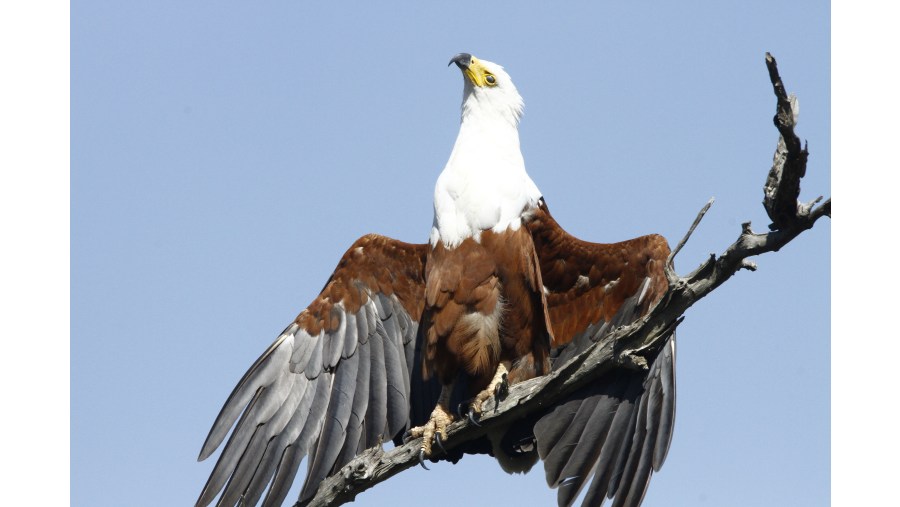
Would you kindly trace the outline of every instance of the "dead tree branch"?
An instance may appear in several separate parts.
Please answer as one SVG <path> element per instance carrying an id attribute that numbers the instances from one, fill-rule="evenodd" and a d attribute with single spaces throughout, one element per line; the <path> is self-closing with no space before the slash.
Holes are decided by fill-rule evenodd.
<path id="1" fill-rule="evenodd" d="M 766 52 L 766 62 L 777 101 L 775 124 L 780 134 L 772 166 L 765 183 L 763 204 L 772 222 L 767 233 L 753 233 L 749 222 L 744 223 L 736 241 L 717 257 L 712 255 L 685 278 L 678 276 L 672 266 L 672 260 L 687 240 L 713 202 L 707 203 L 670 257 L 666 267 L 669 290 L 656 307 L 641 320 L 617 330 L 551 374 L 514 385 L 496 408 L 484 412 L 477 427 L 462 419 L 450 425 L 444 446 L 449 449 L 482 436 L 491 428 L 506 425 L 530 413 L 547 407 L 613 368 L 647 368 L 648 362 L 663 344 L 666 338 L 682 320 L 685 311 L 742 269 L 756 270 L 756 266 L 747 258 L 769 252 L 777 251 L 804 231 L 813 227 L 818 219 L 831 213 L 830 197 L 817 207 L 820 197 L 807 204 L 799 202 L 800 182 L 806 171 L 808 152 L 794 132 L 798 116 L 798 102 L 795 96 L 787 96 L 774 58 Z M 417 464 L 421 440 L 416 439 L 386 452 L 380 446 L 365 451 L 321 484 L 314 498 L 296 506 L 335 506 L 351 501 L 360 493 Z"/>

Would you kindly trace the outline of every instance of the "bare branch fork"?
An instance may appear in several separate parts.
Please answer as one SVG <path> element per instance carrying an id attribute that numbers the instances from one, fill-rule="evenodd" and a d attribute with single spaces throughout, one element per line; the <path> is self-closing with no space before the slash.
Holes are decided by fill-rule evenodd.
<path id="1" fill-rule="evenodd" d="M 675 273 L 672 262 L 712 204 L 711 199 L 700 212 L 687 233 L 669 257 L 666 268 L 669 290 L 656 307 L 640 321 L 618 329 L 551 374 L 511 386 L 508 395 L 493 409 L 484 412 L 477 427 L 462 419 L 450 425 L 444 446 L 449 449 L 482 436 L 491 428 L 504 426 L 530 413 L 547 407 L 613 368 L 648 368 L 648 359 L 664 344 L 667 337 L 682 320 L 686 310 L 742 269 L 756 270 L 756 265 L 747 258 L 769 252 L 777 251 L 815 223 L 822 216 L 831 216 L 830 198 L 817 206 L 822 196 L 806 204 L 799 201 L 800 181 L 805 174 L 808 152 L 794 132 L 799 110 L 798 101 L 794 95 L 787 96 L 774 58 L 766 52 L 766 63 L 777 100 L 774 122 L 780 136 L 765 185 L 763 205 L 772 222 L 767 233 L 754 233 L 749 222 L 744 223 L 736 241 L 717 257 L 713 254 L 690 274 L 682 278 Z M 417 464 L 421 438 L 386 452 L 381 445 L 368 449 L 322 483 L 313 499 L 294 507 L 339 505 L 353 500 L 358 494 Z"/>

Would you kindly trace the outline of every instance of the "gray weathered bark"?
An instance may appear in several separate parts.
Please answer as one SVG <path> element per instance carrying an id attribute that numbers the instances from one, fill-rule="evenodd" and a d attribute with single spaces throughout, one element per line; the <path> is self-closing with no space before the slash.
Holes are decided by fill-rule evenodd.
<path id="1" fill-rule="evenodd" d="M 773 56 L 766 52 L 766 62 L 777 101 L 775 124 L 780 134 L 771 169 L 765 183 L 763 204 L 772 222 L 767 233 L 753 233 L 749 222 L 744 223 L 736 241 L 717 257 L 713 255 L 687 276 L 681 277 L 675 273 L 671 262 L 711 205 L 712 200 L 703 208 L 684 238 L 673 251 L 666 268 L 669 290 L 656 307 L 643 319 L 616 331 L 549 375 L 514 385 L 496 408 L 483 412 L 478 427 L 459 420 L 450 425 L 444 447 L 449 449 L 484 435 L 490 428 L 505 425 L 534 411 L 545 408 L 613 368 L 648 368 L 647 360 L 664 344 L 664 339 L 681 321 L 686 310 L 742 269 L 756 270 L 756 266 L 747 258 L 764 253 L 777 251 L 805 230 L 812 228 L 818 219 L 831 214 L 830 198 L 817 207 L 820 197 L 807 204 L 799 203 L 800 181 L 805 174 L 808 152 L 794 132 L 799 110 L 796 96 L 787 96 Z M 365 451 L 320 485 L 315 497 L 300 506 L 335 506 L 351 501 L 360 493 L 417 464 L 421 440 L 416 439 L 387 452 L 379 446 Z"/>

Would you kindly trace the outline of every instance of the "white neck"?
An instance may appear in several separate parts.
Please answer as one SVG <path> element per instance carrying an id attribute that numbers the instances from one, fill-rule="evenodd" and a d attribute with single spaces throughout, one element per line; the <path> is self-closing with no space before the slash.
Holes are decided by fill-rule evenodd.
<path id="1" fill-rule="evenodd" d="M 509 228 L 516 229 L 520 226 L 522 213 L 535 207 L 542 194 L 526 172 L 518 136 L 518 116 L 521 110 L 494 103 L 482 93 L 467 87 L 462 109 L 462 119 L 459 133 L 449 159 L 436 184 L 434 202 L 434 220 L 430 240 L 432 246 L 442 241 L 446 247 L 453 248 L 469 237 L 479 240 L 481 231 L 491 229 L 498 233 Z"/>

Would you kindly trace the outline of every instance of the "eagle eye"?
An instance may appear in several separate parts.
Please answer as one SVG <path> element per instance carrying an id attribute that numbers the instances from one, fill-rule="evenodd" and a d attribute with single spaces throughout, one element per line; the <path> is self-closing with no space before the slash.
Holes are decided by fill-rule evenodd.
<path id="1" fill-rule="evenodd" d="M 493 85 L 497 84 L 496 83 L 496 80 L 494 76 L 490 74 L 488 74 L 487 76 L 486 74 L 485 80 L 488 84 Z"/>

